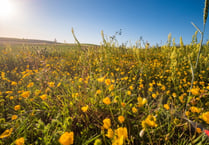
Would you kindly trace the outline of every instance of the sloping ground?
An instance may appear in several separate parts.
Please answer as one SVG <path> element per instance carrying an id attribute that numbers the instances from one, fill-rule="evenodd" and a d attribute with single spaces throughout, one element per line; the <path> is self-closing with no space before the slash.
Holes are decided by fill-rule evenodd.
<path id="1" fill-rule="evenodd" d="M 53 41 L 42 40 L 28 39 L 24 39 L 12 38 L 0 37 L 0 47 L 3 47 L 8 45 L 13 46 L 28 45 L 33 46 L 37 45 L 41 46 L 40 45 L 42 46 L 45 45 L 43 46 L 47 45 L 47 46 L 56 44 L 56 45 L 60 46 L 60 45 L 64 46 L 68 46 L 73 47 L 71 46 L 76 46 L 76 44 L 74 43 L 64 43 L 56 42 L 56 43 Z M 98 47 L 98 45 L 92 44 L 81 44 L 82 48 L 82 49 L 86 49 L 88 47 L 96 47 L 94 48 Z"/>
<path id="2" fill-rule="evenodd" d="M 11 44 L 11 45 L 14 44 L 51 44 L 56 43 L 52 41 L 40 40 L 28 39 L 24 39 L 12 38 L 8 38 L 0 37 L 0 45 Z"/>

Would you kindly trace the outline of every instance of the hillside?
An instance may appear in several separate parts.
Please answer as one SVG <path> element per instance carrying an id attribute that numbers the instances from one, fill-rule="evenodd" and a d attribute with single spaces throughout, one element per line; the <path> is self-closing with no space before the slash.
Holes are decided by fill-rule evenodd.
<path id="1" fill-rule="evenodd" d="M 52 44 L 56 42 L 44 40 L 27 39 L 23 39 L 13 38 L 0 37 L 0 45 L 11 44 L 11 45 L 14 44 Z"/>

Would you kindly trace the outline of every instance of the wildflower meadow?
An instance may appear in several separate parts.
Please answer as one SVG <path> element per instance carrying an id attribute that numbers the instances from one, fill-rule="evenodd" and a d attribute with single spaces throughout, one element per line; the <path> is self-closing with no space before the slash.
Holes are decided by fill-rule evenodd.
<path id="1" fill-rule="evenodd" d="M 79 145 L 86 145 L 90 144 L 99 145 L 115 145 L 148 144 L 152 145 L 171 144 L 209 144 L 209 62 L 209 41 L 204 43 L 197 39 L 197 34 L 203 31 L 197 30 L 193 36 L 190 44 L 184 44 L 183 38 L 180 38 L 180 45 L 175 44 L 175 39 L 169 33 L 167 43 L 161 46 L 150 46 L 146 45 L 139 48 L 136 44 L 131 47 L 117 45 L 116 41 L 108 41 L 102 32 L 103 43 L 99 46 L 92 45 L 84 46 L 76 39 L 78 45 L 58 44 L 35 45 L 30 44 L 5 46 L 0 48 L 0 144 L 7 145 L 12 144 L 21 145 L 25 144 L 40 145 L 57 144 L 68 145 L 72 144 Z"/>

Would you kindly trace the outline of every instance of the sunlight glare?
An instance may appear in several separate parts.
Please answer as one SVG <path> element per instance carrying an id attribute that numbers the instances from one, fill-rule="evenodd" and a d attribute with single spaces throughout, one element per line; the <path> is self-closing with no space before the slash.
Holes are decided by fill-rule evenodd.
<path id="1" fill-rule="evenodd" d="M 12 4 L 11 0 L 0 0 L 0 20 L 4 19 L 8 19 L 9 18 L 13 15 L 14 11 L 13 2 Z"/>

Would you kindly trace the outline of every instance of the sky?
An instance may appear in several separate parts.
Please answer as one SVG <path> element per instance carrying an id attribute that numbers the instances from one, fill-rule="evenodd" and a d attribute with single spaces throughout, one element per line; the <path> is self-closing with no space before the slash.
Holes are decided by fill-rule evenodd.
<path id="1" fill-rule="evenodd" d="M 169 33 L 174 37 L 178 45 L 180 36 L 182 36 L 184 44 L 188 44 L 192 41 L 192 37 L 196 30 L 191 23 L 192 22 L 196 24 L 202 31 L 203 27 L 203 18 L 204 0 L 0 0 L 1 1 L 9 1 L 12 6 L 13 6 L 10 14 L 5 17 L 0 17 L 0 37 L 7 37 L 31 39 L 54 40 L 55 38 L 59 42 L 75 43 L 71 32 L 71 28 L 74 28 L 75 34 L 78 40 L 82 43 L 100 44 L 102 43 L 101 30 L 103 30 L 106 37 L 108 38 L 114 35 L 116 31 L 122 30 L 122 35 L 117 35 L 116 38 L 120 44 L 127 43 L 133 45 L 142 37 L 145 42 L 148 42 L 152 45 L 161 45 L 165 44 Z M 209 22 L 207 22 L 205 32 L 205 43 L 209 36 Z"/>

